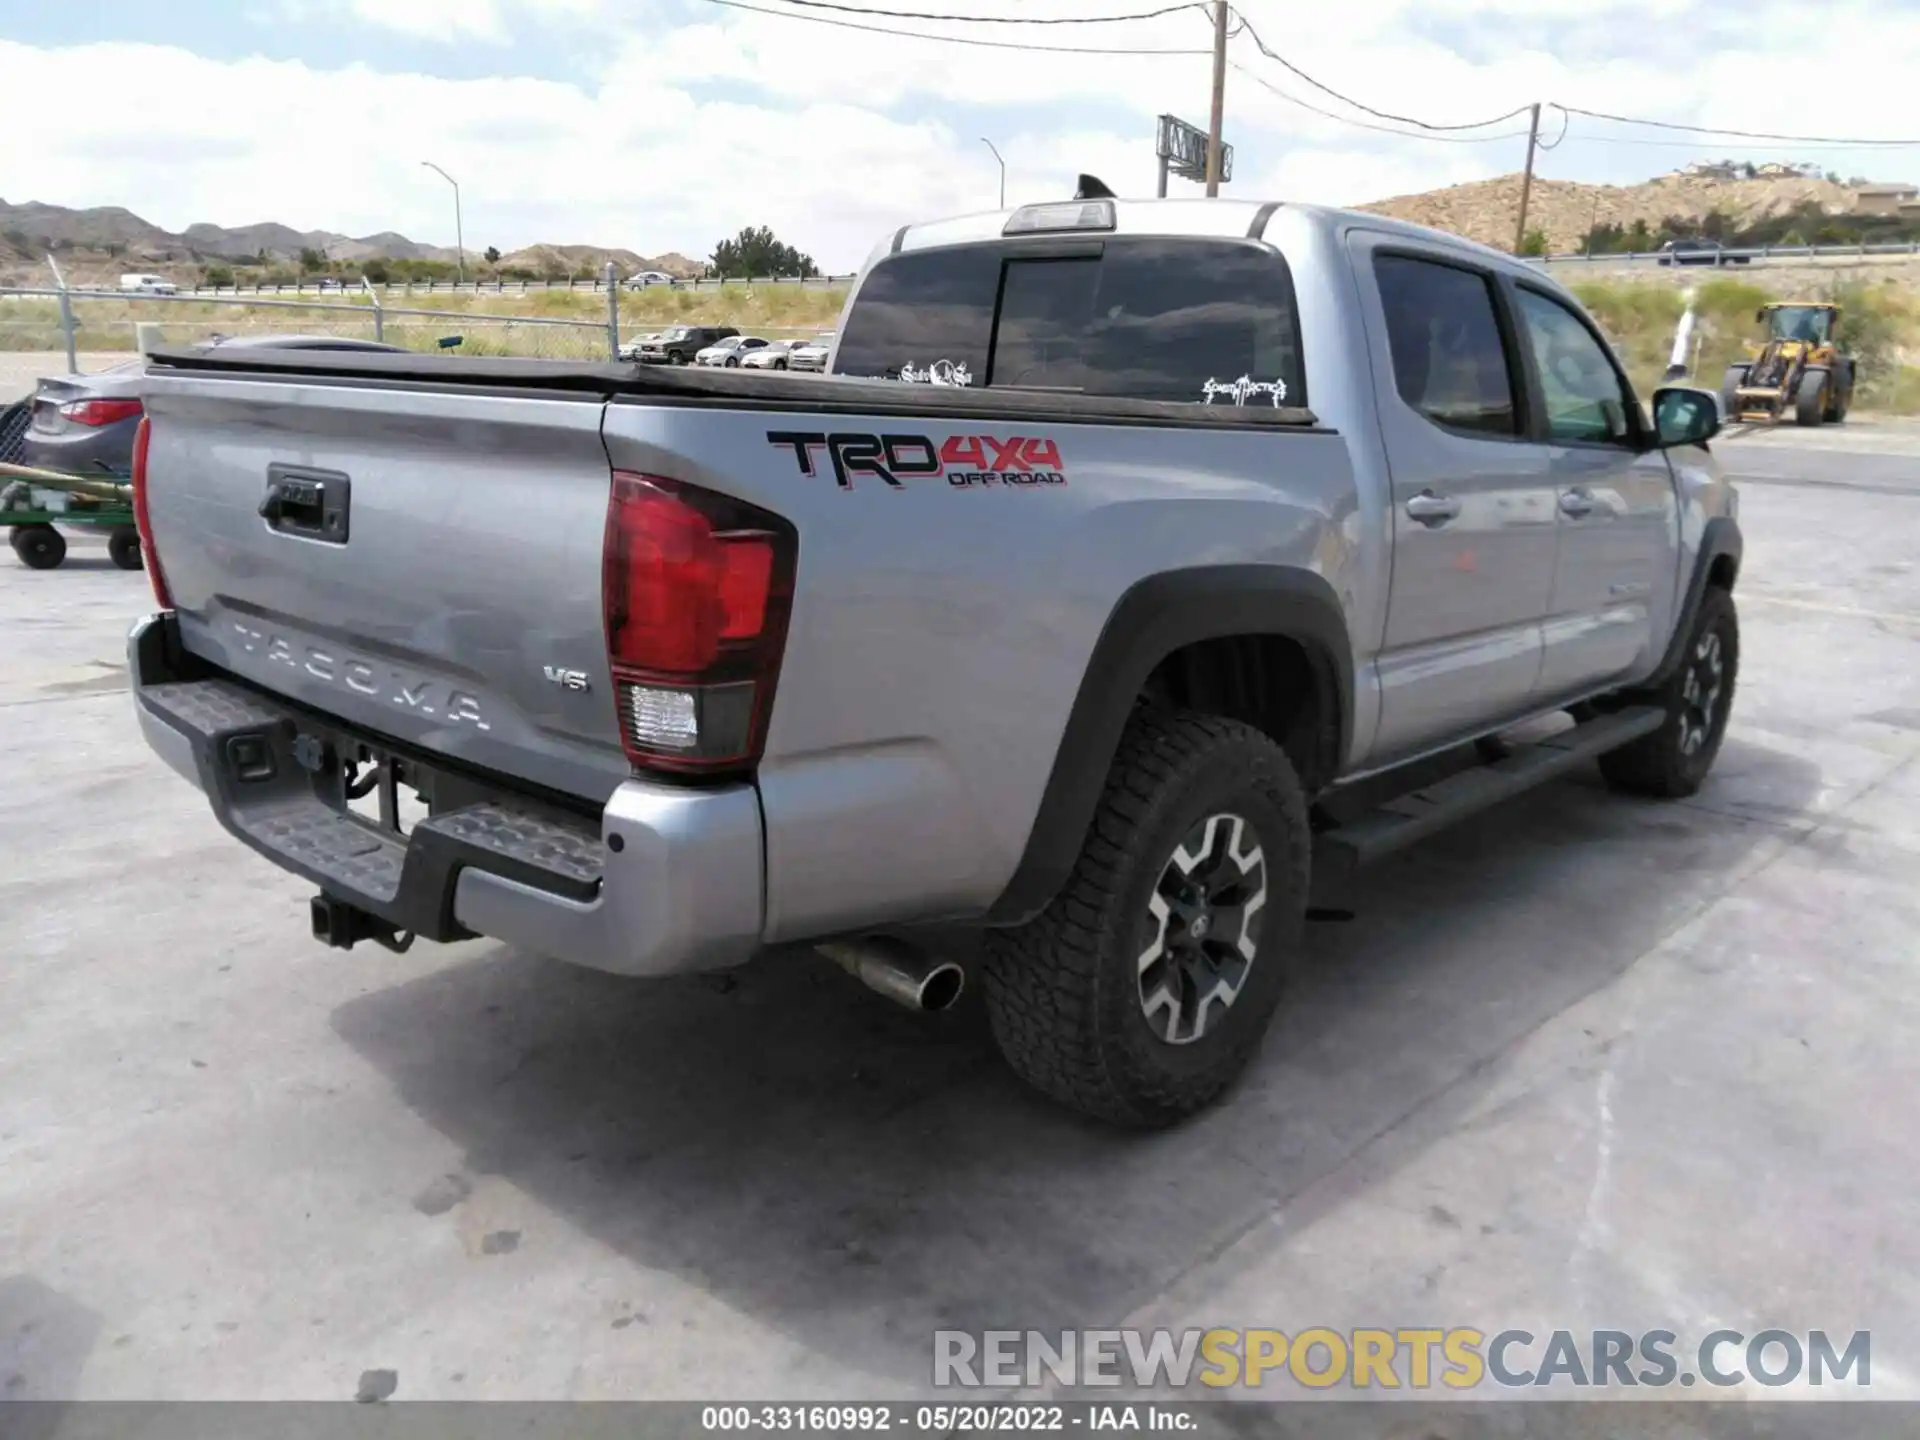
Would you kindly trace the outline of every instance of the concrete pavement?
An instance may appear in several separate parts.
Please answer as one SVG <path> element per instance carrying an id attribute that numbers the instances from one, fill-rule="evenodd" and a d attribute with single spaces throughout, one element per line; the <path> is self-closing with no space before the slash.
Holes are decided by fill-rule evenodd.
<path id="1" fill-rule="evenodd" d="M 1920 448 L 1848 449 L 1835 431 L 1726 441 L 1719 453 L 1744 474 L 1743 666 L 1732 731 L 1709 787 L 1686 804 L 1623 801 L 1584 772 L 1384 865 L 1364 879 L 1350 921 L 1313 927 L 1311 977 L 1246 1082 L 1222 1108 L 1169 1135 L 1104 1132 L 1027 1095 L 1000 1067 L 975 1004 L 927 1021 L 897 1011 L 810 956 L 775 954 L 737 975 L 644 985 L 571 969 L 489 943 L 331 954 L 305 938 L 305 887 L 239 847 L 137 740 L 119 667 L 120 632 L 148 593 L 84 540 L 65 570 L 34 574 L 0 556 L 0 729 L 12 765 L 0 798 L 0 1015 L 0 1391 L 13 1398 L 350 1398 L 368 1371 L 393 1370 L 396 1398 L 899 1398 L 928 1389 L 932 1331 L 943 1327 L 1472 1325 L 1480 1328 L 1873 1329 L 1873 1394 L 1920 1396 L 1920 1223 L 1908 1097 L 1920 1089 L 1920 663 Z"/>

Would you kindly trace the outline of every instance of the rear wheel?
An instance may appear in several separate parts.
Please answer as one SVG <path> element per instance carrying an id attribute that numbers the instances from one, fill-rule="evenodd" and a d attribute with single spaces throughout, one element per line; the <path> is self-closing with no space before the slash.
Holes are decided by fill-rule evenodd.
<path id="1" fill-rule="evenodd" d="M 1797 424 L 1804 426 L 1818 426 L 1823 420 L 1827 406 L 1828 376 L 1823 372 L 1809 372 L 1801 377 L 1797 386 L 1795 400 Z"/>
<path id="2" fill-rule="evenodd" d="M 67 548 L 64 538 L 55 528 L 44 523 L 14 526 L 9 540 L 18 558 L 30 568 L 41 570 L 56 568 L 63 562 Z"/>
<path id="3" fill-rule="evenodd" d="M 1616 790 L 1662 798 L 1682 798 L 1694 794 L 1707 776 L 1721 746 L 1734 697 L 1739 657 L 1738 617 L 1731 592 L 1712 585 L 1705 592 L 1680 665 L 1658 692 L 1644 698 L 1666 709 L 1666 721 L 1659 729 L 1599 758 L 1600 769 L 1606 782 Z"/>
<path id="4" fill-rule="evenodd" d="M 1067 883 L 1044 912 L 1024 926 L 987 932 L 983 985 L 995 1039 L 1016 1073 L 1043 1092 L 1085 1113 L 1129 1126 L 1160 1126 L 1186 1118 L 1215 1100 L 1251 1060 L 1299 960 L 1307 890 L 1310 835 L 1302 792 L 1285 753 L 1266 736 L 1244 724 L 1209 715 L 1139 710 L 1130 721 L 1079 858 Z"/>
<path id="5" fill-rule="evenodd" d="M 124 527 L 112 531 L 108 540 L 108 554 L 114 564 L 124 570 L 136 571 L 143 568 L 143 558 L 137 529 Z"/>

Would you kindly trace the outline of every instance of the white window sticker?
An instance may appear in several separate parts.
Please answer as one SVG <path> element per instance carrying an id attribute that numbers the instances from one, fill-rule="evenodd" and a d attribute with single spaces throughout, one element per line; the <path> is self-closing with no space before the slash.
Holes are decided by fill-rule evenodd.
<path id="1" fill-rule="evenodd" d="M 1211 377 L 1203 384 L 1203 403 L 1211 405 L 1217 397 L 1228 397 L 1235 406 L 1245 406 L 1256 397 L 1262 395 L 1270 396 L 1272 407 L 1279 408 L 1287 393 L 1285 382 L 1281 379 L 1265 382 L 1256 381 L 1249 375 L 1244 375 L 1225 383 Z"/>
<path id="2" fill-rule="evenodd" d="M 970 387 L 972 383 L 969 367 L 963 363 L 958 364 L 947 359 L 939 359 L 924 369 L 918 369 L 910 362 L 901 366 L 897 377 L 901 382 L 929 384 L 939 386 Z"/>

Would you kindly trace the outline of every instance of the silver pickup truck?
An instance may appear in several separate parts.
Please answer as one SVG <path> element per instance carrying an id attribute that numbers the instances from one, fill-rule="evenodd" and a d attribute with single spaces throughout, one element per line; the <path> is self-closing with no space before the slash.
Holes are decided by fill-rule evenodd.
<path id="1" fill-rule="evenodd" d="M 930 925 L 977 926 L 992 1029 L 1018 1072 L 1067 1104 L 1128 1124 L 1168 1123 L 1210 1102 L 1253 1053 L 1300 955 L 1310 887 L 1586 760 L 1622 790 L 1673 797 L 1698 788 L 1719 747 L 1736 681 L 1737 502 L 1706 448 L 1721 420 L 1711 392 L 1667 388 L 1643 408 L 1610 348 L 1565 290 L 1501 253 L 1378 217 L 1294 205 L 1101 198 L 904 228 L 878 247 L 847 302 L 827 378 L 382 354 L 166 352 L 151 363 L 135 481 L 147 567 L 161 606 L 129 639 L 143 732 L 240 842 L 313 883 L 313 933 L 333 945 L 492 936 L 524 949 L 636 977 L 739 964 L 767 946 L 813 944 L 887 994 L 931 1009 L 957 993 L 960 974 L 924 942 Z"/>

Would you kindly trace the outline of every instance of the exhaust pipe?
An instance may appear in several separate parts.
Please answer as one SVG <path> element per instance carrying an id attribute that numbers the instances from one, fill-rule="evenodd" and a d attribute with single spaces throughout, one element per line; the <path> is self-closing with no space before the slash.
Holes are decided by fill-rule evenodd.
<path id="1" fill-rule="evenodd" d="M 929 1013 L 947 1010 L 959 997 L 964 987 L 964 972 L 958 964 L 929 955 L 903 941 L 885 936 L 865 936 L 818 945 L 814 948 L 871 989 L 906 1008 Z"/>

